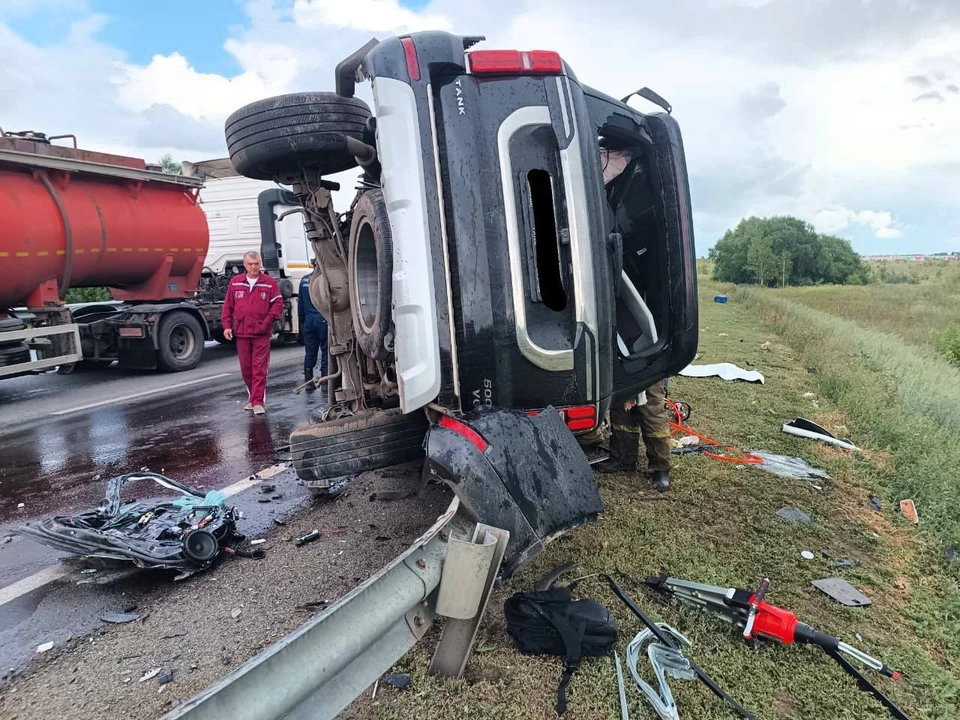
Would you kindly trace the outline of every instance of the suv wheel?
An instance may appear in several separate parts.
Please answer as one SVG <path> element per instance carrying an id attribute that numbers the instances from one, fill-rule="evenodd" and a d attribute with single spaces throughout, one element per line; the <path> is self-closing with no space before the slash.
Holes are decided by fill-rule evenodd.
<path id="1" fill-rule="evenodd" d="M 384 360 L 392 350 L 388 338 L 392 324 L 392 274 L 393 246 L 390 226 L 384 199 L 380 189 L 362 193 L 354 209 L 349 242 L 349 287 L 351 311 L 358 344 L 366 356 L 378 360 Z"/>
<path id="2" fill-rule="evenodd" d="M 356 98 L 345 98 L 329 92 L 305 92 L 267 98 L 242 107 L 228 117 L 225 127 L 226 140 L 231 161 L 238 172 L 247 177 L 264 180 L 295 174 L 307 168 L 326 176 L 356 167 L 356 161 L 346 147 L 345 137 L 362 140 L 367 120 L 372 115 L 365 102 Z"/>
<path id="3" fill-rule="evenodd" d="M 428 424 L 425 414 L 420 412 L 404 415 L 397 409 L 382 410 L 365 409 L 351 416 L 298 427 L 291 435 L 291 456 L 296 473 L 315 494 L 327 493 L 339 480 L 364 472 L 423 458 L 423 443 Z"/>

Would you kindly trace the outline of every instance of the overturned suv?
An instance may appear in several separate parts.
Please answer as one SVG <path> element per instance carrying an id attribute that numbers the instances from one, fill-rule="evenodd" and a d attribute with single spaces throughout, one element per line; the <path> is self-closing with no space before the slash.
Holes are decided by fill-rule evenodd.
<path id="1" fill-rule="evenodd" d="M 696 353 L 697 303 L 694 242 L 686 166 L 679 128 L 664 100 L 647 90 L 639 92 L 668 110 L 647 115 L 580 83 L 569 66 L 554 52 L 472 49 L 481 39 L 429 31 L 368 44 L 337 67 L 336 93 L 300 93 L 265 99 L 238 110 L 226 122 L 226 136 L 232 162 L 241 174 L 290 186 L 303 211 L 305 229 L 317 259 L 309 294 L 329 324 L 328 403 L 311 424 L 295 429 L 290 440 L 296 473 L 316 492 L 328 492 L 356 473 L 426 456 L 425 475 L 447 481 L 477 519 L 511 531 L 506 571 L 510 573 L 556 535 L 594 517 L 602 508 L 588 464 L 572 434 L 594 431 L 612 402 L 622 402 L 686 365 Z M 364 171 L 348 212 L 334 210 L 329 175 L 358 166 Z M 354 94 L 357 80 L 372 82 L 374 112 Z"/>

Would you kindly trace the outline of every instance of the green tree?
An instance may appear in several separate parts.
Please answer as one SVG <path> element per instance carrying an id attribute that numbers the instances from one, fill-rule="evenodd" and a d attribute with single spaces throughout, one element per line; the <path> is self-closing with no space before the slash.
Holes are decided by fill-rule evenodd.
<path id="1" fill-rule="evenodd" d="M 811 225 L 795 217 L 782 216 L 769 218 L 752 217 L 741 221 L 735 229 L 727 231 L 710 252 L 709 256 L 714 262 L 714 278 L 722 281 L 745 284 L 782 285 L 807 285 L 821 283 L 842 284 L 855 277 L 860 284 L 868 281 L 868 270 L 860 257 L 845 239 L 817 233 Z"/>
<path id="2" fill-rule="evenodd" d="M 89 287 L 87 288 L 72 288 L 68 290 L 65 300 L 68 303 L 77 303 L 98 302 L 111 301 L 113 298 L 108 288 L 102 287 Z"/>
<path id="3" fill-rule="evenodd" d="M 171 154 L 167 153 L 161 157 L 159 161 L 164 173 L 176 175 L 182 175 L 182 166 L 181 162 L 176 161 Z"/>

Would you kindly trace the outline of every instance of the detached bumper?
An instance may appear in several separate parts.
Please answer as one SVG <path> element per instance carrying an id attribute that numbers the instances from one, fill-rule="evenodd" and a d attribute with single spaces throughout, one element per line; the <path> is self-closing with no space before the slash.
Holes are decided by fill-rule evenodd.
<path id="1" fill-rule="evenodd" d="M 426 458 L 424 472 L 449 484 L 466 510 L 480 522 L 509 530 L 510 540 L 502 568 L 503 578 L 509 577 L 540 553 L 548 542 L 567 531 L 596 519 L 603 508 L 592 471 L 583 452 L 555 409 L 549 407 L 536 416 L 527 416 L 524 412 L 495 409 L 477 412 L 461 419 L 468 432 L 438 425 L 432 425 L 425 440 Z M 469 435 L 471 430 L 480 437 Z"/>

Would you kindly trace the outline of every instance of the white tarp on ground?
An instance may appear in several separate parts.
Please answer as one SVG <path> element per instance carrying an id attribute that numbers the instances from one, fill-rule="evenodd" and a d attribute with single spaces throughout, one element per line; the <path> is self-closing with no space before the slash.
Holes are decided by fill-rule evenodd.
<path id="1" fill-rule="evenodd" d="M 760 372 L 745 370 L 731 363 L 719 363 L 706 365 L 689 365 L 678 373 L 682 376 L 699 378 L 717 376 L 728 381 L 740 380 L 748 382 L 764 384 L 764 377 Z"/>

